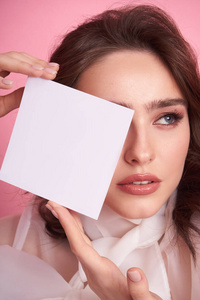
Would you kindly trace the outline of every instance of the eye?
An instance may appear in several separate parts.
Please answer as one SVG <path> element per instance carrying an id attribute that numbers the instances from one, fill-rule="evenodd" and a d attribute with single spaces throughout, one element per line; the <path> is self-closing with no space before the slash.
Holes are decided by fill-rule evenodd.
<path id="1" fill-rule="evenodd" d="M 170 114 L 166 114 L 159 118 L 155 123 L 155 124 L 162 125 L 174 125 L 183 118 L 183 116 L 177 113 L 168 113 Z"/>

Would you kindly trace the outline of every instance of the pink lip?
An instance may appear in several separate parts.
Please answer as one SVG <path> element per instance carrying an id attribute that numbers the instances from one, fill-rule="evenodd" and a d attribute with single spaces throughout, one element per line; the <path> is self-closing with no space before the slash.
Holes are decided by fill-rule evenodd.
<path id="1" fill-rule="evenodd" d="M 154 193 L 159 187 L 161 182 L 161 180 L 154 175 L 152 174 L 135 174 L 130 176 L 129 176 L 124 179 L 120 182 L 119 181 L 118 186 L 123 192 L 134 195 L 146 195 Z M 151 181 L 151 183 L 142 185 L 139 185 L 129 184 L 137 181 Z"/>

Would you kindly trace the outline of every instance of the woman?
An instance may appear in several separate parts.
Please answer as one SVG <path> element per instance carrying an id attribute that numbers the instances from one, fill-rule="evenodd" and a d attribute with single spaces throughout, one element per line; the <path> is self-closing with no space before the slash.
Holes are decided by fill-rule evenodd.
<path id="1" fill-rule="evenodd" d="M 8 273 L 6 257 L 12 257 L 12 266 L 16 266 L 16 249 L 28 252 L 21 254 L 23 267 L 18 278 L 23 278 L 24 286 L 11 271 L 9 277 L 18 288 L 22 284 L 23 293 L 19 291 L 20 299 L 136 299 L 140 300 L 161 299 L 197 299 L 199 288 L 199 213 L 200 209 L 199 198 L 200 143 L 199 139 L 200 109 L 200 94 L 199 77 L 196 59 L 190 47 L 181 35 L 173 21 L 160 9 L 149 5 L 106 12 L 83 24 L 66 36 L 51 58 L 52 64 L 30 57 L 26 54 L 9 53 L 1 55 L 0 60 L 2 77 L 11 71 L 16 71 L 32 76 L 38 76 L 53 80 L 115 103 L 136 109 L 134 117 L 98 221 L 94 221 L 70 211 L 53 202 L 37 197 L 40 214 L 45 221 L 47 231 L 51 237 L 44 234 L 44 223 L 36 212 L 29 205 L 18 223 L 19 219 L 3 220 L 2 243 L 13 247 L 1 247 L 2 265 Z M 20 90 L 2 100 L 1 116 L 18 106 L 22 91 Z M 2 78 L 1 88 L 8 88 L 13 84 Z M 37 291 L 29 293 L 28 285 L 37 286 Z M 19 225 L 16 234 L 12 226 Z M 65 281 L 57 278 L 58 274 L 62 275 Z M 37 272 L 36 264 L 43 271 Z M 1 287 L 8 293 L 4 283 Z M 45 284 L 43 277 L 49 278 Z M 41 258 L 42 262 L 37 260 L 35 256 Z M 48 268 L 46 262 L 54 269 Z M 32 273 L 35 277 L 31 281 Z M 66 240 L 67 235 L 69 246 Z"/>

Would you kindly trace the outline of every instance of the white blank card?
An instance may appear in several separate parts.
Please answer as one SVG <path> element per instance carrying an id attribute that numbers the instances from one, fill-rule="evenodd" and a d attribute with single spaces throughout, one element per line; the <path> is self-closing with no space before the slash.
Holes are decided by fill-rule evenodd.
<path id="1" fill-rule="evenodd" d="M 135 111 L 51 81 L 39 78 L 28 78 L 21 104 L 13 131 L 0 173 L 0 179 L 32 193 L 53 201 L 92 218 L 97 219 L 104 201 L 125 140 L 133 115 Z"/>

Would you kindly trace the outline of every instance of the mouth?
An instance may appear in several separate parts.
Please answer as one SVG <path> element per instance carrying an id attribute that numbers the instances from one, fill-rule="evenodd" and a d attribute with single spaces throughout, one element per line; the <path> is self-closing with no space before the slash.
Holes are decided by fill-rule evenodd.
<path id="1" fill-rule="evenodd" d="M 124 192 L 133 195 L 146 195 L 154 193 L 159 187 L 161 183 L 161 180 L 154 175 L 152 174 L 134 174 L 124 179 L 116 185 Z"/>

